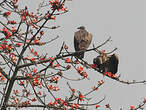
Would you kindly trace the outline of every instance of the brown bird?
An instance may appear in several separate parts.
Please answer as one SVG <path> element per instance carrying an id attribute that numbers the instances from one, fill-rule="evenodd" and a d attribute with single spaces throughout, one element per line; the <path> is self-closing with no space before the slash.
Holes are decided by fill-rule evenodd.
<path id="1" fill-rule="evenodd" d="M 97 65 L 97 68 L 99 71 L 104 73 L 105 72 L 111 72 L 112 74 L 116 74 L 118 70 L 119 59 L 118 58 L 117 54 L 114 54 L 107 56 L 107 54 L 103 54 L 105 55 L 96 56 L 98 57 L 94 58 L 93 63 Z"/>
<path id="2" fill-rule="evenodd" d="M 86 31 L 84 26 L 82 26 L 76 29 L 79 29 L 79 31 L 75 32 L 74 39 L 74 45 L 75 51 L 83 51 L 87 50 L 87 49 L 89 46 L 92 40 L 92 34 L 87 32 L 88 31 Z M 84 58 L 84 52 L 80 53 L 77 53 L 76 56 L 81 59 Z"/>

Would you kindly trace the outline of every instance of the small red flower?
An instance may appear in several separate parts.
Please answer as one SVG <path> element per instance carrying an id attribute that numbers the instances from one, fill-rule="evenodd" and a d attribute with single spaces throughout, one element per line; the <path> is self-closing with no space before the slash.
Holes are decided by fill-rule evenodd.
<path id="1" fill-rule="evenodd" d="M 105 81 L 102 80 L 98 81 L 98 85 L 102 85 L 104 82 Z"/>
<path id="2" fill-rule="evenodd" d="M 4 18 L 5 17 L 8 17 L 11 13 L 10 11 L 8 12 L 3 13 Z"/>
<path id="3" fill-rule="evenodd" d="M 16 27 L 12 27 L 11 31 L 14 32 L 16 32 Z"/>
<path id="4" fill-rule="evenodd" d="M 80 93 L 79 95 L 79 99 L 80 101 L 84 101 L 85 96 Z"/>
<path id="5" fill-rule="evenodd" d="M 71 91 L 74 92 L 75 92 L 75 89 L 72 88 Z"/>
<path id="6" fill-rule="evenodd" d="M 27 60 L 30 60 L 30 57 L 28 55 L 24 58 Z"/>
<path id="7" fill-rule="evenodd" d="M 72 60 L 68 58 L 66 58 L 65 62 L 66 60 L 66 63 L 72 63 Z"/>
<path id="8" fill-rule="evenodd" d="M 101 105 L 96 105 L 96 108 L 99 108 L 100 106 Z"/>
<path id="9" fill-rule="evenodd" d="M 88 78 L 88 74 L 86 72 L 82 72 L 82 73 L 84 77 L 84 78 Z"/>
<path id="10" fill-rule="evenodd" d="M 51 16 L 51 19 L 56 20 L 56 16 Z"/>
<path id="11" fill-rule="evenodd" d="M 132 104 L 130 107 L 131 110 L 134 110 L 135 108 Z"/>
<path id="12" fill-rule="evenodd" d="M 34 41 L 35 44 L 39 42 L 38 38 L 37 40 L 36 38 Z"/>
<path id="13" fill-rule="evenodd" d="M 116 74 L 112 74 L 112 78 L 117 78 L 117 75 Z"/>
<path id="14" fill-rule="evenodd" d="M 32 18 L 34 18 L 34 15 L 32 11 L 29 16 Z"/>
<path id="15" fill-rule="evenodd" d="M 23 16 L 20 17 L 25 21 L 26 21 L 26 16 L 23 15 Z"/>
<path id="16" fill-rule="evenodd" d="M 95 64 L 90 64 L 90 67 L 94 69 L 98 68 L 97 67 L 97 65 Z"/>
<path id="17" fill-rule="evenodd" d="M 96 86 L 92 87 L 93 90 L 98 90 L 98 87 L 94 87 Z"/>
<path id="18" fill-rule="evenodd" d="M 83 66 L 82 68 L 81 66 L 77 68 L 77 70 L 80 74 L 83 70 Z"/>
<path id="19" fill-rule="evenodd" d="M 60 67 L 60 63 L 59 65 L 57 62 L 56 67 Z"/>
<path id="20" fill-rule="evenodd" d="M 44 35 L 44 31 L 41 31 L 40 34 L 41 36 Z"/>
<path id="21" fill-rule="evenodd" d="M 24 81 L 20 81 L 20 84 L 18 85 L 24 85 Z"/>
<path id="22" fill-rule="evenodd" d="M 38 94 L 41 95 L 42 95 L 41 91 L 39 91 Z"/>
<path id="23" fill-rule="evenodd" d="M 35 102 L 36 100 L 36 98 L 34 98 L 30 101 Z"/>
<path id="24" fill-rule="evenodd" d="M 19 48 L 22 44 L 23 43 L 21 43 L 20 42 L 16 44 Z"/>
<path id="25" fill-rule="evenodd" d="M 66 45 L 63 47 L 66 49 L 68 49 L 68 46 Z"/>
<path id="26" fill-rule="evenodd" d="M 30 60 L 33 62 L 35 62 L 36 58 L 31 58 Z"/>
<path id="27" fill-rule="evenodd" d="M 71 68 L 71 65 L 67 65 L 66 70 L 67 68 L 67 70 Z"/>
<path id="28" fill-rule="evenodd" d="M 16 21 L 12 20 L 11 22 L 10 20 L 6 23 L 9 24 L 16 24 Z"/>
<path id="29" fill-rule="evenodd" d="M 34 74 L 35 72 L 36 74 L 37 70 L 34 66 L 33 71 Z"/>
<path id="30" fill-rule="evenodd" d="M 105 108 L 110 108 L 110 105 L 108 104 L 104 105 L 107 107 Z"/>

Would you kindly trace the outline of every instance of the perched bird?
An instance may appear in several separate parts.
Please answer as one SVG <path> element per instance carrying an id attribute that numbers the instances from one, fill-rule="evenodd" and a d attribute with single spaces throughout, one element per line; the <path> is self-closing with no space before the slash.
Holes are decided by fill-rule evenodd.
<path id="1" fill-rule="evenodd" d="M 96 56 L 98 57 L 94 58 L 93 63 L 97 65 L 97 68 L 99 71 L 104 73 L 105 72 L 111 72 L 112 74 L 116 74 L 118 70 L 119 59 L 118 58 L 117 54 L 113 54 L 108 56 L 109 55 L 103 54 L 105 55 Z"/>
<path id="2" fill-rule="evenodd" d="M 88 31 L 86 31 L 84 26 L 82 26 L 76 29 L 79 29 L 79 31 L 75 32 L 74 39 L 74 45 L 75 51 L 83 51 L 87 50 L 87 49 L 89 46 L 92 40 L 92 34 L 87 32 Z M 80 52 L 82 53 L 77 53 L 76 56 L 81 59 L 84 58 L 84 52 Z"/>
<path id="3" fill-rule="evenodd" d="M 107 54 L 103 52 L 101 52 L 101 54 L 95 58 L 93 59 L 93 63 L 97 65 L 97 69 L 101 72 L 104 72 L 105 70 L 105 62 L 107 62 L 108 58 Z"/>

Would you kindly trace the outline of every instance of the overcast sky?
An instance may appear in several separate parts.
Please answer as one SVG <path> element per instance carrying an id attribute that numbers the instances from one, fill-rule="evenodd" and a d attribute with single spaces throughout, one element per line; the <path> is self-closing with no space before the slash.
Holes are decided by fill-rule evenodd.
<path id="1" fill-rule="evenodd" d="M 56 21 L 53 24 L 62 26 L 58 29 L 48 34 L 48 38 L 52 38 L 57 35 L 61 37 L 56 41 L 50 45 L 48 45 L 49 49 L 49 55 L 54 55 L 58 52 L 61 45 L 64 40 L 68 46 L 70 51 L 74 51 L 73 42 L 74 32 L 78 30 L 76 28 L 82 25 L 86 27 L 87 30 L 93 34 L 93 39 L 90 48 L 92 48 L 92 44 L 98 45 L 100 44 L 111 36 L 112 38 L 112 42 L 110 42 L 105 46 L 100 49 L 105 49 L 109 51 L 116 47 L 119 49 L 115 52 L 118 53 L 120 62 L 119 67 L 118 74 L 121 74 L 121 79 L 126 81 L 129 80 L 135 80 L 137 81 L 142 80 L 146 80 L 146 72 L 145 74 L 146 62 L 145 64 L 146 56 L 146 5 L 145 7 L 146 1 L 144 0 L 72 0 L 72 2 L 68 2 L 66 5 L 70 11 L 68 13 L 57 17 Z M 111 79 L 104 77 L 100 74 L 94 71 L 90 70 L 88 74 L 90 78 L 90 81 L 86 80 L 79 84 L 75 82 L 74 87 L 79 88 L 82 86 L 83 91 L 87 89 L 87 85 L 91 85 L 99 80 L 104 79 L 106 83 L 99 89 L 100 90 L 91 96 L 97 99 L 97 101 L 101 99 L 106 94 L 106 100 L 102 104 L 110 103 L 113 110 L 119 110 L 121 107 L 124 110 L 128 109 L 130 105 L 138 105 L 140 101 L 142 101 L 145 96 L 146 98 L 145 90 L 146 92 L 146 85 L 142 84 L 129 85 L 122 84 Z M 38 4 L 35 5 L 36 1 L 40 0 L 23 0 L 24 3 L 20 5 L 26 6 L 24 4 L 28 5 L 29 3 L 30 8 L 34 9 Z M 85 55 L 85 59 L 91 64 L 94 57 L 95 58 L 97 54 L 94 52 L 90 52 Z M 47 49 L 42 50 L 42 52 L 48 51 Z"/>

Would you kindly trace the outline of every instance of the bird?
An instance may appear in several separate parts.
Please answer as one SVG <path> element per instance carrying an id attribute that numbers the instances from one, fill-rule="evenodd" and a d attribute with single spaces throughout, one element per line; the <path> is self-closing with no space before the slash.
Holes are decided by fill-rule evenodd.
<path id="1" fill-rule="evenodd" d="M 117 54 L 107 55 L 105 52 L 105 54 L 98 56 L 97 57 L 93 59 L 93 63 L 97 65 L 97 70 L 98 68 L 99 72 L 105 73 L 103 72 L 111 72 L 111 74 L 116 74 L 118 70 L 119 59 L 118 58 Z"/>
<path id="2" fill-rule="evenodd" d="M 92 39 L 92 34 L 87 31 L 84 26 L 81 26 L 76 29 L 80 29 L 76 32 L 75 31 L 74 38 L 74 47 L 76 52 L 79 51 L 86 51 L 91 43 Z M 81 53 L 77 53 L 75 56 L 80 59 L 83 59 L 84 57 L 84 52 L 79 52 Z"/>

